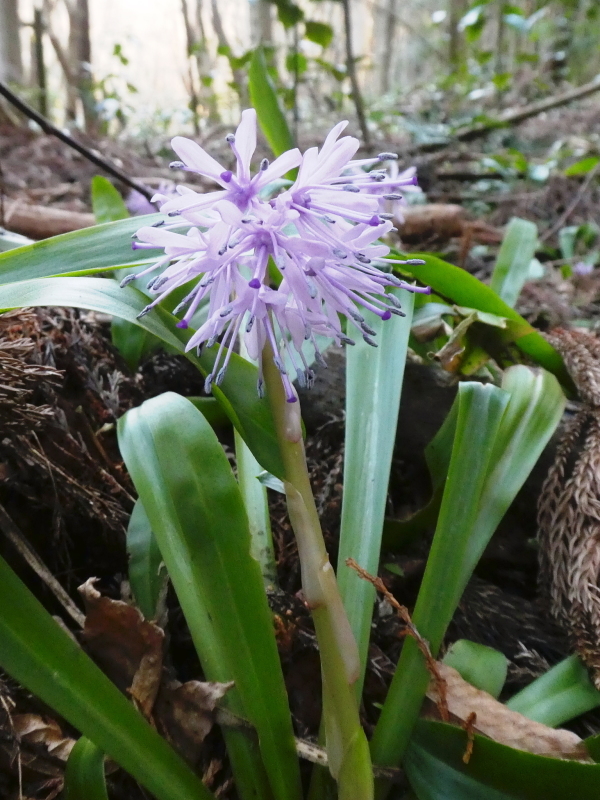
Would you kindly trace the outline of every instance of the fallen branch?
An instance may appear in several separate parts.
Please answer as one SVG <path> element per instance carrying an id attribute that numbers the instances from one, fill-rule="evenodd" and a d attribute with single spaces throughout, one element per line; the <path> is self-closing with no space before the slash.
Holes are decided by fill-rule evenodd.
<path id="1" fill-rule="evenodd" d="M 595 78 L 594 80 L 575 89 L 537 101 L 518 109 L 510 109 L 500 114 L 496 119 L 459 129 L 448 141 L 429 143 L 412 147 L 407 150 L 405 155 L 410 156 L 420 152 L 435 153 L 434 160 L 444 155 L 446 150 L 459 142 L 469 142 L 481 137 L 498 128 L 516 125 L 532 117 L 600 91 L 600 78 Z"/>
<path id="2" fill-rule="evenodd" d="M 17 200 L 5 202 L 4 211 L 4 217 L 0 222 L 7 230 L 38 240 L 92 226 L 96 223 L 93 215 L 88 213 L 75 212 L 63 209 L 30 204 Z"/>
<path id="3" fill-rule="evenodd" d="M 47 119 L 26 103 L 10 90 L 7 85 L 0 81 L 0 96 L 4 96 L 14 107 L 38 124 L 44 132 L 59 139 L 108 174 L 139 192 L 150 201 L 154 193 L 147 187 L 133 180 L 115 166 L 88 148 L 81 144 L 48 121 Z"/>

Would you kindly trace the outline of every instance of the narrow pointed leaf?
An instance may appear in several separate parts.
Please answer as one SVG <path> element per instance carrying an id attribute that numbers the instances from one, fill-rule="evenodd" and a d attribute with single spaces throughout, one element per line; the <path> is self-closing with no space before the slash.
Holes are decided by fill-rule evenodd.
<path id="1" fill-rule="evenodd" d="M 294 147 L 294 141 L 266 66 L 264 52 L 260 46 L 254 49 L 248 74 L 249 87 L 252 104 L 256 110 L 259 125 L 275 156 L 278 156 Z"/>
<path id="2" fill-rule="evenodd" d="M 164 218 L 159 213 L 104 224 L 64 234 L 11 250 L 0 254 L 0 284 L 57 276 L 76 276 L 96 273 L 153 261 L 131 248 L 131 237 L 140 227 L 150 225 Z"/>
<path id="3" fill-rule="evenodd" d="M 344 488 L 337 574 L 343 600 L 359 649 L 362 671 L 356 690 L 361 691 L 369 644 L 375 589 L 346 566 L 346 559 L 352 557 L 371 574 L 376 574 L 379 562 L 385 509 L 408 342 L 411 324 L 414 295 L 400 289 L 393 293 L 401 300 L 406 317 L 395 316 L 384 322 L 375 314 L 366 312 L 367 322 L 376 330 L 378 347 L 374 348 L 361 340 L 346 350 L 346 423 L 344 469 Z"/>

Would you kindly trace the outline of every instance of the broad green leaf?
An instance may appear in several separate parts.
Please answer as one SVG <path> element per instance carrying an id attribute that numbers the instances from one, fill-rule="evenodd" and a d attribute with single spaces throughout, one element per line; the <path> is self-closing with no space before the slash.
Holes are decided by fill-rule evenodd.
<path id="1" fill-rule="evenodd" d="M 464 382 L 459 387 L 456 430 L 445 488 L 436 530 L 413 615 L 413 623 L 429 643 L 432 653 L 436 655 L 444 634 L 464 588 L 462 573 L 470 539 L 473 535 L 492 451 L 509 398 L 508 393 L 492 385 Z M 404 643 L 400 659 L 372 740 L 373 763 L 395 766 L 401 757 L 417 718 L 429 680 L 429 674 L 415 640 L 408 636 Z"/>
<path id="2" fill-rule="evenodd" d="M 600 157 L 596 156 L 589 156 L 574 163 L 564 170 L 564 176 L 577 176 L 587 174 L 600 163 Z"/>
<path id="3" fill-rule="evenodd" d="M 104 754 L 95 744 L 85 737 L 81 737 L 74 746 L 68 758 L 65 773 L 64 800 L 104 800 L 108 800 L 104 768 Z"/>
<path id="4" fill-rule="evenodd" d="M 264 53 L 260 45 L 254 51 L 251 61 L 248 75 L 250 95 L 252 104 L 256 110 L 259 124 L 275 156 L 279 156 L 284 152 L 294 147 L 294 141 L 278 99 L 275 89 L 267 70 Z"/>
<path id="5" fill-rule="evenodd" d="M 567 721 L 600 705 L 600 693 L 592 684 L 587 670 L 575 654 L 557 664 L 510 699 L 506 704 L 511 709 L 518 712 L 531 719 L 553 727 L 561 725 Z"/>
<path id="6" fill-rule="evenodd" d="M 91 185 L 91 193 L 92 207 L 94 215 L 98 224 L 127 219 L 130 215 L 121 195 L 109 180 L 103 176 L 97 175 L 92 178 Z"/>
<path id="7" fill-rule="evenodd" d="M 146 619 L 156 619 L 158 603 L 164 591 L 167 578 L 165 566 L 157 543 L 141 501 L 137 499 L 129 521 L 126 537 L 127 552 L 129 557 L 128 576 L 132 592 L 137 605 Z"/>
<path id="8" fill-rule="evenodd" d="M 408 777 L 420 800 L 568 800 L 597 800 L 600 786 L 600 765 L 536 755 L 511 748 L 479 735 L 474 735 L 473 752 L 467 765 L 462 761 L 467 745 L 467 733 L 458 727 L 433 721 L 420 720 L 415 727 L 415 733 L 407 751 L 405 765 Z"/>
<path id="9" fill-rule="evenodd" d="M 444 656 L 443 662 L 457 670 L 466 681 L 477 688 L 497 698 L 500 694 L 506 680 L 508 660 L 504 654 L 490 647 L 462 639 L 453 643 Z"/>
<path id="10" fill-rule="evenodd" d="M 68 722 L 128 772 L 158 800 L 208 800 L 213 797 L 200 780 L 166 742 L 43 607 L 5 562 L 0 559 L 0 668 L 65 718 Z"/>
<path id="11" fill-rule="evenodd" d="M 142 257 L 139 251 L 131 250 L 131 237 L 140 227 L 150 225 L 164 218 L 160 213 L 103 224 L 50 238 L 0 254 L 0 285 L 20 281 L 58 276 L 75 276 L 92 274 L 150 262 L 161 253 L 158 249 L 154 257 Z"/>
<path id="12" fill-rule="evenodd" d="M 570 392 L 575 393 L 573 382 L 567 372 L 561 357 L 555 349 L 522 317 L 499 297 L 492 289 L 464 270 L 427 253 L 414 253 L 405 257 L 422 259 L 426 262 L 421 265 L 403 266 L 401 271 L 405 275 L 409 274 L 425 284 L 430 285 L 435 292 L 460 306 L 477 309 L 507 318 L 516 324 L 511 333 L 511 338 L 520 350 L 546 369 L 556 375 L 560 381 Z"/>
<path id="13" fill-rule="evenodd" d="M 514 306 L 525 283 L 528 279 L 530 264 L 535 254 L 537 243 L 537 226 L 532 222 L 517 217 L 513 217 L 508 224 L 497 258 L 493 272 L 490 285 L 500 298 L 510 306 Z"/>
<path id="14" fill-rule="evenodd" d="M 374 587 L 346 566 L 346 559 L 351 557 L 371 574 L 376 574 L 380 558 L 381 540 L 406 356 L 408 339 L 410 333 L 414 295 L 404 290 L 394 290 L 395 296 L 401 301 L 406 317 L 393 316 L 387 322 L 371 312 L 365 312 L 368 324 L 376 330 L 378 347 L 374 348 L 359 338 L 355 346 L 347 348 L 346 383 L 346 421 L 344 467 L 344 489 L 337 573 L 342 597 L 359 649 L 362 671 L 356 690 L 361 692 L 368 650 L 375 593 Z"/>
<path id="15" fill-rule="evenodd" d="M 333 38 L 334 32 L 331 26 L 323 22 L 311 21 L 306 21 L 305 26 L 305 37 L 311 41 L 325 48 L 329 46 Z"/>
<path id="16" fill-rule="evenodd" d="M 192 331 L 179 331 L 175 318 L 160 307 L 138 320 L 137 316 L 146 305 L 147 297 L 130 286 L 120 289 L 116 282 L 108 279 L 75 277 L 31 280 L 0 286 L 0 310 L 33 306 L 70 306 L 98 311 L 136 324 L 188 358 L 205 375 L 211 371 L 219 345 L 204 351 L 200 359 L 190 352 L 185 353 L 185 344 Z M 267 401 L 259 398 L 256 390 L 257 368 L 236 354 L 232 354 L 228 370 L 220 387 L 213 386 L 213 393 L 260 463 L 267 471 L 281 477 L 283 470 L 271 413 Z"/>
<path id="17" fill-rule="evenodd" d="M 299 773 L 291 722 L 271 616 L 258 563 L 251 556 L 248 522 L 237 483 L 221 444 L 206 419 L 186 398 L 167 392 L 130 411 L 118 422 L 119 447 L 150 522 L 206 675 L 210 680 L 235 681 L 235 687 L 227 697 L 234 710 L 249 719 L 257 731 L 265 767 L 275 800 L 299 800 L 301 795 Z"/>

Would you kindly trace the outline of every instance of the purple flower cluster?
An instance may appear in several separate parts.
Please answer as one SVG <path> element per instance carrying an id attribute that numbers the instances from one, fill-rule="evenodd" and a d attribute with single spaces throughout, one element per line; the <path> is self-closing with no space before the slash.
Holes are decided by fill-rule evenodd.
<path id="1" fill-rule="evenodd" d="M 176 195 L 154 197 L 167 219 L 137 231 L 134 249 L 164 249 L 164 255 L 144 271 L 127 277 L 122 283 L 156 272 L 147 289 L 157 298 L 142 311 L 144 315 L 177 288 L 197 278 L 193 288 L 174 311 L 176 315 L 184 312 L 177 326 L 186 329 L 202 301 L 208 298 L 208 317 L 188 342 L 187 349 L 220 343 L 213 371 L 206 379 L 206 390 L 222 382 L 237 335 L 242 331 L 250 357 L 257 359 L 269 341 L 290 403 L 297 399 L 282 354 L 287 352 L 300 385 L 311 385 L 314 376 L 302 348 L 307 340 L 313 343 L 317 360 L 322 360 L 314 336 L 319 333 L 340 343 L 355 343 L 341 329 L 340 314 L 374 347 L 373 333 L 359 309 L 362 305 L 385 320 L 402 312 L 395 296 L 384 291 L 387 286 L 399 286 L 416 292 L 430 292 L 427 288 L 415 288 L 385 271 L 395 263 L 415 263 L 386 259 L 390 249 L 378 240 L 392 229 L 391 214 L 380 211 L 386 202 L 403 202 L 402 190 L 415 189 L 415 168 L 393 176 L 383 166 L 397 156 L 386 152 L 373 159 L 351 160 L 360 145 L 356 137 L 339 137 L 347 123 L 341 121 L 329 134 L 320 150 L 312 147 L 302 155 L 298 149 L 289 150 L 270 163 L 264 158 L 256 175 L 250 173 L 250 163 L 256 147 L 256 112 L 252 109 L 244 111 L 237 132 L 226 137 L 237 162 L 236 172 L 226 169 L 194 142 L 178 136 L 171 143 L 180 160 L 170 166 L 204 175 L 220 187 L 203 194 L 181 186 Z M 272 197 L 272 186 L 293 168 L 299 168 L 295 182 Z M 268 264 L 275 265 L 283 280 L 276 289 L 270 285 Z M 190 226 L 185 235 L 172 229 Z"/>

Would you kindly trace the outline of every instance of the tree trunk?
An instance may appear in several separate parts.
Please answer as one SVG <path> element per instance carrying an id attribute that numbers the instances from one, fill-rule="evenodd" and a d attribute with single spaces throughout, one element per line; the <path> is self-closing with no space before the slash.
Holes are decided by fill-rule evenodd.
<path id="1" fill-rule="evenodd" d="M 273 40 L 272 20 L 271 3 L 266 0 L 249 0 L 250 20 L 251 44 L 253 48 L 257 46 L 271 44 Z"/>
<path id="2" fill-rule="evenodd" d="M 91 65 L 91 46 L 89 20 L 89 9 L 88 0 L 70 0 L 67 4 L 70 24 L 68 48 L 71 74 L 73 81 L 72 91 L 81 99 L 83 108 L 85 127 L 88 132 L 93 132 L 97 123 L 97 115 L 93 93 L 93 81 Z M 73 114 L 75 104 L 72 97 L 69 105 L 70 113 Z"/>
<path id="3" fill-rule="evenodd" d="M 18 9 L 18 0 L 0 0 L 0 80 L 19 83 L 23 83 L 22 61 L 20 39 Z"/>
<path id="4" fill-rule="evenodd" d="M 449 60 L 451 69 L 454 71 L 458 70 L 461 65 L 464 61 L 464 39 L 461 33 L 458 29 L 458 25 L 465 11 L 465 0 L 449 0 Z"/>

